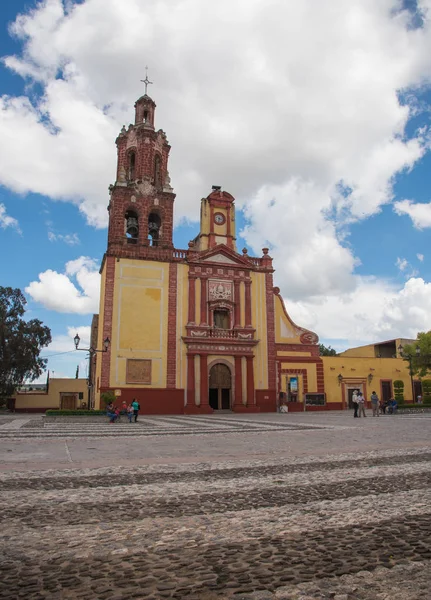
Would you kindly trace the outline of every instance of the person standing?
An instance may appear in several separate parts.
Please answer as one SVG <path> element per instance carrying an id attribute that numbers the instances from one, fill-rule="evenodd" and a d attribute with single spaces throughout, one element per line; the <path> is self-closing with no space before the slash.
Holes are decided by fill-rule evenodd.
<path id="1" fill-rule="evenodd" d="M 358 400 L 359 412 L 358 417 L 361 417 L 361 412 L 364 418 L 365 416 L 366 418 L 365 409 L 365 399 L 361 391 L 358 395 Z"/>
<path id="2" fill-rule="evenodd" d="M 132 403 L 132 405 L 134 416 L 134 422 L 136 423 L 137 421 L 140 408 L 140 406 L 136 398 L 135 398 Z"/>
<path id="3" fill-rule="evenodd" d="M 127 407 L 127 416 L 130 424 L 131 422 L 132 424 L 132 420 L 134 416 L 134 410 L 131 404 L 130 403 Z"/>
<path id="4" fill-rule="evenodd" d="M 358 410 L 359 406 L 358 399 L 358 393 L 355 389 L 352 395 L 352 400 L 354 411 L 354 418 L 357 418 L 358 416 Z"/>
<path id="5" fill-rule="evenodd" d="M 372 407 L 373 414 L 373 418 L 375 416 L 379 417 L 379 399 L 375 391 L 373 391 L 370 398 Z"/>

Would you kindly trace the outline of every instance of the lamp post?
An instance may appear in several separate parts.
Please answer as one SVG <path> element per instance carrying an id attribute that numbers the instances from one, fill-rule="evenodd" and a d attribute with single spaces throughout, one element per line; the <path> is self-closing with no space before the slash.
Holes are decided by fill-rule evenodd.
<path id="1" fill-rule="evenodd" d="M 102 349 L 96 349 L 92 347 L 88 348 L 79 348 L 80 340 L 78 333 L 74 337 L 75 350 L 80 351 L 89 352 L 89 359 L 88 382 L 88 410 L 92 409 L 91 408 L 91 400 L 92 378 L 92 366 L 93 358 L 96 353 L 102 353 L 107 352 L 110 344 L 110 340 L 108 336 L 103 342 L 104 348 Z"/>
<path id="2" fill-rule="evenodd" d="M 407 359 L 409 364 L 409 371 L 411 382 L 412 394 L 412 398 L 413 404 L 415 401 L 415 396 L 414 385 L 413 376 L 412 365 L 413 355 L 411 354 L 404 354 L 403 351 L 403 347 L 401 344 L 398 346 L 398 350 L 400 354 L 403 358 Z M 416 346 L 415 351 L 417 358 L 420 354 L 420 348 Z"/>

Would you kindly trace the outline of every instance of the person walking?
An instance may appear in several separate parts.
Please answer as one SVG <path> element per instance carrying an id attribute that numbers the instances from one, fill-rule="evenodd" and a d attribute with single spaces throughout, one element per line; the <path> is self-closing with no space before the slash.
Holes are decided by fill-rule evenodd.
<path id="1" fill-rule="evenodd" d="M 359 412 L 358 417 L 361 418 L 361 412 L 364 418 L 366 417 L 365 410 L 365 399 L 361 391 L 360 393 L 359 391 L 358 398 Z"/>
<path id="2" fill-rule="evenodd" d="M 358 393 L 355 389 L 352 395 L 352 400 L 354 411 L 354 418 L 357 418 L 358 416 L 358 410 L 359 406 L 358 399 Z"/>
<path id="3" fill-rule="evenodd" d="M 370 398 L 372 407 L 373 414 L 373 418 L 375 416 L 379 417 L 379 399 L 375 391 L 373 391 Z"/>
<path id="4" fill-rule="evenodd" d="M 140 406 L 136 398 L 135 398 L 132 403 L 132 405 L 134 416 L 134 422 L 136 423 L 138 418 L 138 414 L 140 409 Z"/>

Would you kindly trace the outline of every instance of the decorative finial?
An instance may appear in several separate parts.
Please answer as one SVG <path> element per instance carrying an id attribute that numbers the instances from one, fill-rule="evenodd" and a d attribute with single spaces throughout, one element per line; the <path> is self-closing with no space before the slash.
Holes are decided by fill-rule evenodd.
<path id="1" fill-rule="evenodd" d="M 147 93 L 147 86 L 150 84 L 154 84 L 148 78 L 148 68 L 147 66 L 145 67 L 146 71 L 146 78 L 144 80 L 140 80 L 145 84 L 145 96 Z"/>

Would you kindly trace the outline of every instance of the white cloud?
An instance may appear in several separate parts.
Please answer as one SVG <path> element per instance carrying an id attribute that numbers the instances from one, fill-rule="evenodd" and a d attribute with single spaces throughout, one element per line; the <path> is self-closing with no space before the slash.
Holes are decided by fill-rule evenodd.
<path id="1" fill-rule="evenodd" d="M 417 229 L 422 229 L 431 227 L 431 203 L 416 203 L 411 200 L 403 200 L 394 203 L 394 210 L 399 215 L 409 215 L 414 225 Z"/>
<path id="2" fill-rule="evenodd" d="M 0 203 L 0 227 L 3 229 L 10 227 L 16 230 L 20 234 L 22 233 L 18 223 L 17 219 L 9 216 L 6 212 L 6 208 L 4 204 Z"/>
<path id="3" fill-rule="evenodd" d="M 80 243 L 79 237 L 77 233 L 69 234 L 56 234 L 52 231 L 48 230 L 48 237 L 49 241 L 53 242 L 58 241 L 62 241 L 68 245 L 72 246 L 75 245 L 79 245 Z"/>
<path id="4" fill-rule="evenodd" d="M 338 296 L 324 297 L 298 302 L 288 302 L 287 307 L 295 321 L 319 333 L 319 337 L 330 340 L 342 339 L 346 340 L 345 347 L 400 337 L 415 338 L 418 331 L 431 330 L 431 284 L 420 278 L 410 278 L 401 289 L 392 284 L 372 278 L 359 278 L 354 291 Z"/>
<path id="5" fill-rule="evenodd" d="M 396 262 L 396 266 L 398 267 L 400 271 L 405 271 L 409 265 L 408 261 L 404 258 L 400 258 L 398 257 Z"/>
<path id="6" fill-rule="evenodd" d="M 416 255 L 419 261 L 422 262 L 423 262 L 424 258 L 424 255 L 419 253 Z"/>
<path id="7" fill-rule="evenodd" d="M 269 244 L 277 269 L 276 280 L 296 314 L 325 337 L 375 336 L 407 326 L 408 321 L 394 319 L 397 311 L 406 316 L 417 308 L 409 286 L 416 280 L 420 292 L 430 284 L 411 278 L 400 291 L 384 281 L 354 276 L 361 255 L 348 245 L 348 224 L 377 213 L 383 204 L 392 202 L 394 175 L 411 169 L 428 150 L 429 131 L 421 129 L 406 138 L 406 124 L 419 108 L 413 92 L 431 81 L 431 1 L 420 0 L 417 5 L 423 14 L 423 27 L 412 27 L 410 12 L 400 10 L 400 0 L 343 0 L 288 2 L 274 0 L 270 9 L 264 0 L 206 3 L 195 0 L 172 0 L 169 5 L 159 0 L 87 0 L 66 10 L 61 0 L 48 0 L 17 20 L 12 31 L 23 43 L 23 53 L 4 60 L 11 70 L 42 85 L 43 97 L 31 101 L 25 97 L 2 97 L 0 104 L 0 182 L 21 194 L 30 191 L 77 204 L 90 223 L 99 227 L 107 225 L 107 186 L 115 179 L 115 138 L 123 123 L 133 122 L 133 103 L 141 92 L 142 64 L 157 65 L 150 70 L 151 92 L 158 105 L 156 126 L 165 128 L 172 146 L 170 163 L 177 217 L 199 218 L 199 200 L 215 182 L 234 194 L 249 218 L 244 240 L 256 253 Z M 97 311 L 98 273 L 87 264 L 72 262 L 63 274 L 48 270 L 27 287 L 46 307 L 81 313 Z M 428 226 L 426 213 L 417 218 L 421 227 Z M 399 92 L 410 98 L 408 106 L 399 101 Z M 418 206 L 410 199 L 409 210 Z"/>
<path id="8" fill-rule="evenodd" d="M 10 69 L 43 85 L 44 96 L 33 104 L 26 98 L 3 97 L 0 114 L 0 134 L 5 143 L 0 158 L 0 182 L 19 192 L 33 191 L 78 204 L 89 221 L 96 226 L 107 225 L 107 185 L 115 178 L 115 138 L 123 123 L 133 121 L 133 102 L 141 92 L 142 60 L 157 67 L 149 72 L 155 83 L 150 91 L 158 103 L 157 124 L 166 130 L 172 145 L 171 176 L 177 192 L 176 217 L 199 218 L 199 199 L 217 182 L 237 196 L 239 206 L 246 206 L 250 225 L 245 233 L 248 244 L 259 249 L 269 239 L 284 279 L 287 275 L 293 296 L 344 290 L 353 284 L 352 272 L 358 260 L 345 243 L 343 224 L 375 214 L 383 204 L 391 201 L 394 174 L 412 167 L 426 152 L 427 130 L 417 131 L 410 140 L 405 137 L 405 125 L 418 106 L 412 97 L 411 109 L 399 101 L 398 91 L 412 89 L 430 80 L 431 68 L 427 57 L 431 48 L 431 19 L 425 10 L 423 28 L 411 28 L 411 14 L 400 10 L 400 0 L 333 0 L 324 3 L 275 1 L 269 10 L 264 0 L 234 3 L 224 0 L 203 6 L 198 0 L 164 2 L 145 0 L 89 0 L 65 9 L 61 0 L 48 0 L 17 20 L 11 30 L 23 43 L 23 54 L 4 59 Z M 297 213 L 306 213 L 308 219 L 301 223 L 302 240 L 291 232 L 298 227 Z M 275 194 L 273 203 L 267 201 L 268 194 Z M 262 221 L 262 204 L 267 212 Z"/>
<path id="9" fill-rule="evenodd" d="M 26 293 L 30 295 L 33 300 L 42 304 L 45 308 L 64 313 L 73 313 L 84 314 L 97 313 L 99 308 L 100 278 L 98 270 L 98 264 L 95 260 L 88 257 L 81 256 L 77 259 L 66 263 L 64 274 L 49 269 L 39 274 L 39 280 L 31 282 L 25 289 Z"/>

